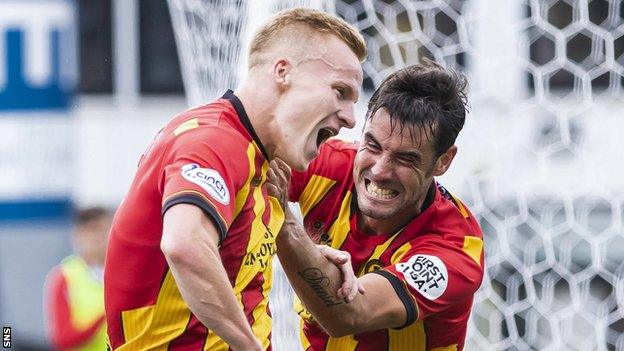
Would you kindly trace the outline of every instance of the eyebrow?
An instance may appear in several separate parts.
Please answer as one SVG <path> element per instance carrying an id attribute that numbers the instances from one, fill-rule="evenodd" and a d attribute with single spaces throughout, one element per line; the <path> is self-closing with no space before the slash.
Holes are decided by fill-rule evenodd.
<path id="1" fill-rule="evenodd" d="M 418 160 L 419 161 L 423 159 L 423 155 L 420 152 L 416 151 L 411 151 L 405 150 L 407 151 L 397 151 L 393 154 L 398 155 L 409 156 L 417 158 Z M 364 135 L 364 139 L 367 140 L 367 139 L 380 146 L 381 146 L 380 142 L 369 132 L 365 132 Z"/>

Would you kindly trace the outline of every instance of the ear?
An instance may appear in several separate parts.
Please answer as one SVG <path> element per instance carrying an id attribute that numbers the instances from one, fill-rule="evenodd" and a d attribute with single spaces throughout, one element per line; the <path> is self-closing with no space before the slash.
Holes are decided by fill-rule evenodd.
<path id="1" fill-rule="evenodd" d="M 437 158 L 433 173 L 434 176 L 440 176 L 444 174 L 448 170 L 457 152 L 457 148 L 454 144 L 445 152 Z"/>
<path id="2" fill-rule="evenodd" d="M 292 64 L 289 59 L 282 57 L 275 61 L 273 68 L 273 76 L 274 82 L 278 85 L 282 87 L 286 87 L 289 83 L 288 76 L 292 69 Z"/>

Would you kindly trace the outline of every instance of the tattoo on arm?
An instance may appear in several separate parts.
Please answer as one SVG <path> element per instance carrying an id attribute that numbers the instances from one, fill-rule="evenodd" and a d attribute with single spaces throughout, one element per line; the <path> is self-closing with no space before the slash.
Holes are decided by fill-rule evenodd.
<path id="1" fill-rule="evenodd" d="M 327 288 L 331 285 L 331 281 L 329 277 L 325 276 L 321 270 L 315 267 L 311 267 L 298 272 L 298 273 L 306 283 L 308 283 L 314 292 L 324 303 L 328 307 L 330 307 L 342 304 L 342 301 L 338 299 L 334 296 L 328 292 Z"/>

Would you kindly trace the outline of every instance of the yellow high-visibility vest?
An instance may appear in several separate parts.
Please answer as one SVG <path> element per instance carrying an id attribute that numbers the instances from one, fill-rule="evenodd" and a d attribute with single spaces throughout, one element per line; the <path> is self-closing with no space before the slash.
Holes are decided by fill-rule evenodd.
<path id="1" fill-rule="evenodd" d="M 92 275 L 88 266 L 83 259 L 76 255 L 72 255 L 63 260 L 60 265 L 61 270 L 67 283 L 68 296 L 70 311 L 72 325 L 78 329 L 86 329 L 104 314 L 104 297 L 103 284 L 95 279 Z M 94 350 L 106 350 L 106 342 L 107 338 L 105 322 L 104 322 L 95 335 L 81 347 L 74 349 L 87 351 Z"/>

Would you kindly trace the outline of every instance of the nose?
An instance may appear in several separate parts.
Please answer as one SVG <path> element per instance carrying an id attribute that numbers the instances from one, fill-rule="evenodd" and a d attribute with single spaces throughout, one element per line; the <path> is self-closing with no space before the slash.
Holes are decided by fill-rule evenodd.
<path id="1" fill-rule="evenodd" d="M 370 169 L 370 172 L 373 179 L 377 181 L 382 180 L 389 178 L 391 174 L 392 166 L 389 156 L 384 154 L 376 159 Z"/>
<path id="2" fill-rule="evenodd" d="M 355 119 L 354 104 L 351 102 L 347 102 L 345 107 L 338 112 L 338 118 L 340 123 L 342 127 L 345 127 L 349 129 L 353 128 L 355 125 Z"/>

